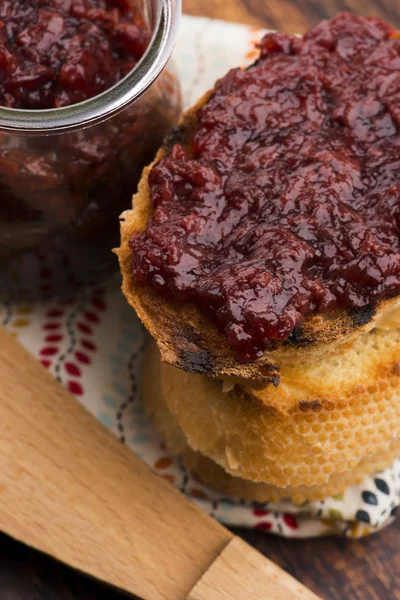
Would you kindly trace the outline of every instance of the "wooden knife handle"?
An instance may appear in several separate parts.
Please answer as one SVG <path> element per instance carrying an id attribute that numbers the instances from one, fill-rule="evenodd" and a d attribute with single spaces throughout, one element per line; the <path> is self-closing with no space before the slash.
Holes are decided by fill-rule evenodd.
<path id="1" fill-rule="evenodd" d="M 151 472 L 149 468 L 81 406 L 12 336 L 0 327 L 0 529 L 15 538 L 107 583 L 148 600 L 285 600 L 294 599 L 315 600 L 316 596 L 282 570 L 223 527 L 184 497 L 168 483 Z"/>

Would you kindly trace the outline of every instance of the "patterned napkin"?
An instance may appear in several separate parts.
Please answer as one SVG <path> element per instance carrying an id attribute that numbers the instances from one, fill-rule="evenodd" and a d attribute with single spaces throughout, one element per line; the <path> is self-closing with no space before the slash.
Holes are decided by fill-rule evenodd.
<path id="1" fill-rule="evenodd" d="M 44 366 L 63 384 L 107 427 L 158 473 L 187 495 L 211 515 L 228 525 L 250 527 L 288 537 L 309 537 L 333 534 L 358 537 L 377 531 L 392 521 L 400 500 L 400 459 L 396 460 L 392 467 L 368 477 L 363 484 L 349 488 L 344 495 L 296 506 L 288 502 L 261 504 L 233 501 L 202 485 L 187 472 L 179 459 L 168 454 L 160 438 L 146 419 L 139 394 L 141 365 L 146 336 L 141 325 L 121 294 L 119 277 L 114 277 L 100 287 L 86 288 L 74 301 L 67 303 L 7 304 L 0 307 L 0 323 L 16 336 L 27 349 L 40 359 Z M 190 105 L 231 67 L 245 64 L 256 56 L 254 45 L 263 32 L 243 26 L 207 19 L 183 17 L 174 57 L 182 83 L 185 106 Z"/>

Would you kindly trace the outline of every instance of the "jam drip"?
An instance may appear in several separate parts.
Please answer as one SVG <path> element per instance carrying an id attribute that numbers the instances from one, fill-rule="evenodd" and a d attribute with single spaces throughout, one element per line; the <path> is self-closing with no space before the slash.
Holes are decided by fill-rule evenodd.
<path id="1" fill-rule="evenodd" d="M 253 361 L 289 338 L 294 329 L 307 315 L 361 307 L 400 293 L 400 40 L 394 29 L 381 20 L 342 13 L 328 21 L 324 21 L 301 38 L 279 33 L 266 35 L 260 44 L 260 59 L 247 70 L 234 69 L 219 81 L 209 101 L 197 112 L 198 126 L 188 146 L 175 145 L 169 156 L 156 163 L 148 177 L 154 213 L 145 232 L 134 234 L 130 242 L 133 253 L 132 269 L 136 280 L 145 281 L 158 293 L 176 302 L 193 302 L 222 329 L 241 362 Z"/>
<path id="2" fill-rule="evenodd" d="M 149 42 L 149 33 L 140 14 L 133 10 L 131 0 L 0 0 L 0 106 L 24 109 L 45 109 L 71 105 L 94 96 L 111 87 L 128 73 L 142 56 Z"/>

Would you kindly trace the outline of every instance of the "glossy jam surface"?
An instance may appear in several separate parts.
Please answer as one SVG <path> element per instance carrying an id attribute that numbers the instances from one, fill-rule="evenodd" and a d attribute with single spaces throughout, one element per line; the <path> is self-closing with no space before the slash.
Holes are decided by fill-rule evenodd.
<path id="1" fill-rule="evenodd" d="M 94 96 L 111 87 L 131 70 L 142 56 L 149 42 L 149 34 L 140 15 L 134 11 L 130 0 L 0 0 L 0 105 L 14 108 L 31 109 L 54 108 L 74 104 Z"/>
<path id="2" fill-rule="evenodd" d="M 198 125 L 188 149 L 176 144 L 170 155 L 154 166 L 149 178 L 154 214 L 145 232 L 132 236 L 134 278 L 146 281 L 158 293 L 179 302 L 193 302 L 221 328 L 243 362 L 256 359 L 266 350 L 288 339 L 296 326 L 307 314 L 363 306 L 400 292 L 400 40 L 393 28 L 378 19 L 358 17 L 343 13 L 309 31 L 302 39 L 284 34 L 267 34 L 261 42 L 260 60 L 247 71 L 233 69 L 220 81 L 208 102 L 198 112 Z"/>

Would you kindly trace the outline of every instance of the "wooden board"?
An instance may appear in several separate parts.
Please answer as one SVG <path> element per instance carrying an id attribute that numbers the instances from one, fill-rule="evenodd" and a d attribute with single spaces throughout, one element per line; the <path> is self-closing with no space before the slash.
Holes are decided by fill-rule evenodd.
<path id="1" fill-rule="evenodd" d="M 0 326 L 0 531 L 105 583 L 148 600 L 209 600 L 209 590 L 213 590 L 215 600 L 264 600 L 267 596 L 273 600 L 318 600 L 317 596 L 252 547 L 226 529 L 156 474 L 85 409 L 67 389 L 59 384 L 18 341 Z"/>
<path id="2" fill-rule="evenodd" d="M 400 588 L 398 574 L 400 570 L 400 518 L 395 524 L 380 533 L 360 541 L 350 541 L 341 539 L 297 540 L 285 540 L 256 531 L 234 530 L 237 534 L 291 573 L 326 600 L 400 600 Z M 42 555 L 4 536 L 0 536 L 0 600 L 123 600 L 127 598 Z"/>
<path id="3" fill-rule="evenodd" d="M 244 539 L 302 581 L 326 600 L 341 600 L 345 598 L 356 600 L 400 600 L 400 582 L 398 576 L 400 569 L 400 520 L 389 528 L 378 534 L 360 541 L 349 541 L 341 539 L 327 539 L 300 541 L 285 540 L 254 531 L 237 531 Z M 183 0 L 185 13 L 212 17 L 290 31 L 302 32 L 322 18 L 331 16 L 339 10 L 351 10 L 362 13 L 380 15 L 400 27 L 400 0 Z M 5 537 L 0 535 L 0 600 L 89 600 L 122 600 L 126 597 L 115 593 L 71 570 Z"/>

